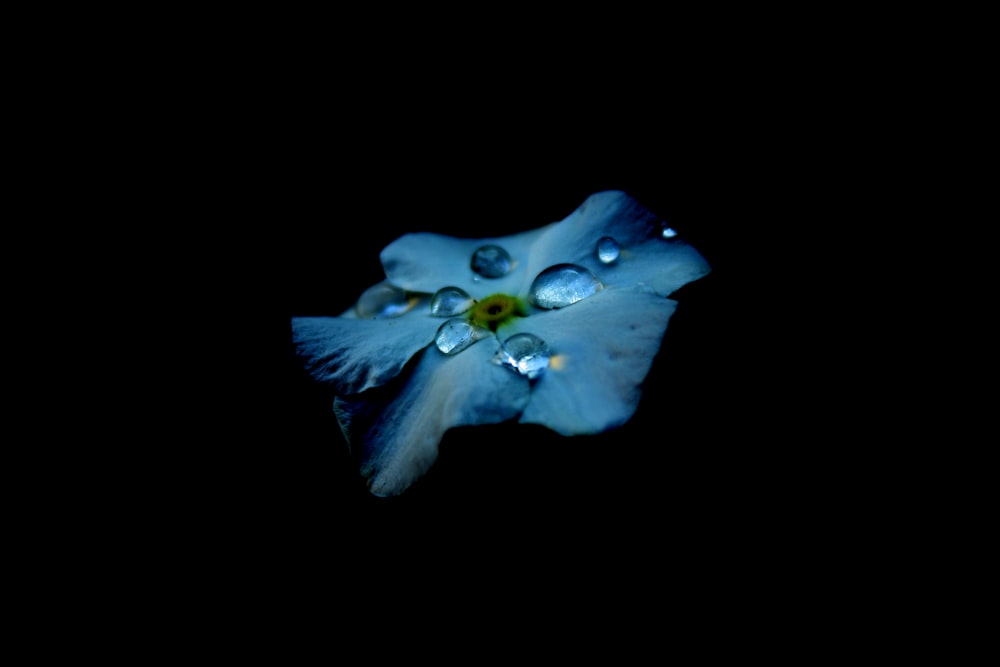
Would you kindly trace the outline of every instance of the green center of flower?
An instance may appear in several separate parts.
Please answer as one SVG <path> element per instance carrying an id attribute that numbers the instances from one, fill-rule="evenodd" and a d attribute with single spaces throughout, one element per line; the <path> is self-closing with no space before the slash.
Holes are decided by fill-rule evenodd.
<path id="1" fill-rule="evenodd" d="M 468 313 L 468 319 L 474 325 L 489 329 L 495 332 L 498 327 L 508 322 L 515 317 L 523 317 L 528 313 L 523 302 L 518 298 L 502 294 L 493 294 L 476 303 Z"/>

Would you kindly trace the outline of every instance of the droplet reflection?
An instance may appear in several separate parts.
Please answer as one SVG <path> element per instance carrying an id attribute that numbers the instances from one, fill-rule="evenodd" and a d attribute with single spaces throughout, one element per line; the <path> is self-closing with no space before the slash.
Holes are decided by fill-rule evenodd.
<path id="1" fill-rule="evenodd" d="M 451 317 L 465 312 L 475 304 L 475 300 L 467 293 L 458 287 L 448 286 L 437 291 L 431 299 L 430 308 L 431 315 L 437 317 Z"/>
<path id="2" fill-rule="evenodd" d="M 416 301 L 408 299 L 404 290 L 387 282 L 382 282 L 371 287 L 363 292 L 354 307 L 356 315 L 362 319 L 382 319 L 398 317 L 406 313 L 412 308 Z"/>
<path id="3" fill-rule="evenodd" d="M 549 309 L 565 307 L 588 297 L 604 287 L 602 283 L 591 271 L 584 267 L 572 264 L 558 264 L 542 271 L 534 280 L 529 290 L 529 294 L 533 303 L 539 307 Z"/>
<path id="4" fill-rule="evenodd" d="M 489 332 L 473 325 L 461 318 L 455 318 L 444 322 L 438 330 L 435 340 L 436 347 L 444 354 L 453 355 L 464 350 L 479 340 Z"/>
<path id="5" fill-rule="evenodd" d="M 498 245 L 484 245 L 477 249 L 473 254 L 471 261 L 471 268 L 475 273 L 487 278 L 497 278 L 507 274 L 512 269 L 512 260 L 508 252 Z"/>
<path id="6" fill-rule="evenodd" d="M 512 336 L 503 343 L 494 360 L 498 364 L 507 366 L 530 379 L 535 379 L 544 372 L 550 363 L 551 352 L 545 342 L 539 337 L 529 333 L 520 333 Z"/>
<path id="7" fill-rule="evenodd" d="M 597 257 L 603 264 L 609 264 L 618 259 L 620 251 L 617 241 L 611 237 L 602 237 L 598 242 L 596 248 Z"/>

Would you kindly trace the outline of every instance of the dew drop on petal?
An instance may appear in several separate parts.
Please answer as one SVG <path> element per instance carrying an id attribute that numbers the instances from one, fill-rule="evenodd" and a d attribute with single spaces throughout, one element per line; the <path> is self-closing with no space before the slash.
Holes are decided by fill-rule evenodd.
<path id="1" fill-rule="evenodd" d="M 619 256 L 619 246 L 617 242 L 614 238 L 606 236 L 601 238 L 598 242 L 596 248 L 597 256 L 600 261 L 605 264 L 609 264 L 615 261 Z"/>
<path id="2" fill-rule="evenodd" d="M 542 271 L 533 281 L 529 290 L 530 297 L 533 303 L 542 308 L 550 309 L 568 306 L 592 295 L 604 287 L 599 279 L 590 271 L 584 267 L 572 264 L 557 264 Z"/>
<path id="3" fill-rule="evenodd" d="M 488 332 L 460 318 L 455 318 L 444 322 L 438 330 L 435 340 L 436 347 L 444 354 L 453 355 L 459 353 L 479 340 Z"/>
<path id="4" fill-rule="evenodd" d="M 448 286 L 437 291 L 431 299 L 430 308 L 431 315 L 437 317 L 451 317 L 465 312 L 475 304 L 475 300 L 470 295 L 460 288 L 452 286 Z"/>
<path id="5" fill-rule="evenodd" d="M 539 337 L 529 333 L 520 333 L 512 336 L 503 343 L 494 360 L 496 363 L 510 367 L 517 372 L 531 379 L 537 378 L 549 365 L 551 357 L 551 353 L 545 342 Z"/>
<path id="6" fill-rule="evenodd" d="M 660 236 L 664 239 L 670 240 L 675 238 L 678 234 L 676 230 L 669 226 L 665 223 L 661 223 Z"/>
<path id="7" fill-rule="evenodd" d="M 471 262 L 471 268 L 475 273 L 487 278 L 497 278 L 507 274 L 512 269 L 512 260 L 508 252 L 498 245 L 485 245 L 478 248 L 473 254 Z"/>
<path id="8" fill-rule="evenodd" d="M 369 288 L 363 292 L 354 307 L 357 317 L 364 319 L 382 319 L 398 317 L 409 311 L 413 306 L 415 301 L 408 299 L 404 290 L 387 282 L 383 282 Z"/>

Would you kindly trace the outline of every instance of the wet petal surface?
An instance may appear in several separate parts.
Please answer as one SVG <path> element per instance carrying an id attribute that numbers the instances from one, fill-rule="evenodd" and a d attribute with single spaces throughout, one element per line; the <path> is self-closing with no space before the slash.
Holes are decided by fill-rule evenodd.
<path id="1" fill-rule="evenodd" d="M 551 353 L 548 367 L 533 386 L 531 399 L 519 421 L 544 425 L 563 435 L 592 434 L 621 425 L 633 415 L 641 395 L 641 385 L 652 364 L 677 303 L 648 291 L 633 289 L 606 289 L 567 308 L 547 312 L 544 317 L 534 317 L 516 321 L 509 326 L 511 332 L 527 332 L 544 339 Z"/>
<path id="2" fill-rule="evenodd" d="M 442 320 L 422 313 L 410 313 L 402 317 L 366 320 L 343 317 L 296 317 L 291 320 L 292 340 L 305 368 L 316 381 L 332 384 L 338 393 L 356 393 L 385 384 L 399 373 L 407 362 L 421 349 L 432 343 Z"/>
<path id="3" fill-rule="evenodd" d="M 387 246 L 380 255 L 386 275 L 391 282 L 409 291 L 433 293 L 445 286 L 459 287 L 477 300 L 494 293 L 511 293 L 524 282 L 525 268 L 533 242 L 541 236 L 545 227 L 505 237 L 490 239 L 460 238 L 431 233 L 413 233 L 402 236 Z M 501 247 L 510 257 L 511 266 L 507 272 L 491 278 L 475 272 L 472 267 L 473 258 L 477 250 L 490 245 Z"/>
<path id="4" fill-rule="evenodd" d="M 561 221 L 547 227 L 532 249 L 527 272 L 532 278 L 551 265 L 561 263 L 577 264 L 594 272 L 607 287 L 646 285 L 662 296 L 667 296 L 685 284 L 706 275 L 711 270 L 706 259 L 680 235 L 663 238 L 663 220 L 626 193 L 619 191 L 607 191 L 591 195 L 578 209 Z M 605 243 L 603 258 L 615 257 L 610 261 L 604 261 L 598 245 L 606 238 L 612 238 L 617 249 L 613 254 Z M 531 278 L 518 288 L 520 294 L 528 292 Z"/>
<path id="5" fill-rule="evenodd" d="M 496 423 L 517 418 L 529 400 L 529 379 L 490 362 L 500 348 L 495 336 L 491 336 L 455 356 L 442 354 L 432 345 L 413 360 L 412 374 L 401 377 L 401 387 L 390 386 L 361 397 L 337 398 L 335 411 L 351 446 L 361 451 L 361 472 L 367 478 L 371 492 L 381 497 L 400 494 L 428 470 L 438 456 L 438 445 L 445 432 L 452 427 Z"/>

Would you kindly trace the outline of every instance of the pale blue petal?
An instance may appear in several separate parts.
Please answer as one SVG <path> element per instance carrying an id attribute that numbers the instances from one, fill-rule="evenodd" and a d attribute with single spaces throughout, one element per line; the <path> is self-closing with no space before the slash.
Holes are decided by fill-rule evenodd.
<path id="1" fill-rule="evenodd" d="M 547 227 L 534 244 L 526 270 L 526 282 L 519 285 L 517 293 L 525 296 L 533 278 L 544 269 L 559 263 L 577 264 L 592 270 L 607 287 L 645 285 L 665 297 L 685 284 L 706 275 L 710 270 L 709 264 L 697 250 L 680 237 L 667 241 L 660 236 L 660 218 L 623 191 L 605 191 L 589 196 L 578 209 L 561 221 Z M 596 247 L 600 239 L 607 236 L 615 239 L 620 248 L 620 257 L 610 265 L 597 260 Z"/>
<path id="2" fill-rule="evenodd" d="M 429 310 L 425 307 L 396 318 L 378 320 L 360 319 L 353 317 L 292 317 L 291 324 L 293 342 L 306 370 L 318 381 L 332 384 L 338 394 L 352 394 L 385 384 L 399 373 L 410 358 L 433 341 L 442 319 L 429 316 Z"/>
<path id="3" fill-rule="evenodd" d="M 491 362 L 499 347 L 496 337 L 490 336 L 454 356 L 443 355 L 432 344 L 415 359 L 411 374 L 398 378 L 402 385 L 398 390 L 394 385 L 360 397 L 338 398 L 335 402 L 335 411 L 352 448 L 361 447 L 361 472 L 368 480 L 370 490 L 375 496 L 399 495 L 427 471 L 437 458 L 439 444 L 445 432 L 452 427 L 498 423 L 516 418 L 529 400 L 528 380 Z"/>
<path id="4" fill-rule="evenodd" d="M 515 294 L 526 278 L 525 270 L 532 245 L 543 233 L 547 226 L 518 234 L 496 238 L 468 239 L 423 232 L 407 234 L 395 240 L 383 249 L 380 256 L 387 278 L 394 284 L 410 291 L 432 293 L 446 286 L 458 286 L 478 300 L 495 293 Z M 513 260 L 513 268 L 507 275 L 497 278 L 483 278 L 471 270 L 471 259 L 476 249 L 487 244 L 498 245 L 506 250 Z"/>
<path id="5" fill-rule="evenodd" d="M 669 320 L 677 304 L 650 291 L 632 288 L 623 289 L 607 288 L 588 298 L 561 309 L 548 311 L 515 321 L 501 328 L 498 333 L 502 341 L 515 333 L 531 333 L 543 339 L 553 354 L 549 368 L 533 383 L 531 400 L 520 417 L 521 422 L 541 424 L 563 435 L 592 434 L 619 426 L 632 417 L 638 405 L 642 385 L 660 345 Z"/>

